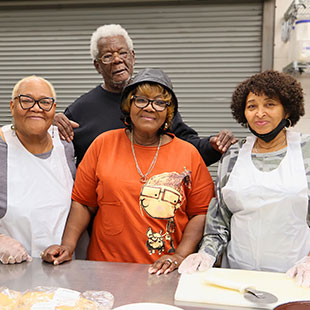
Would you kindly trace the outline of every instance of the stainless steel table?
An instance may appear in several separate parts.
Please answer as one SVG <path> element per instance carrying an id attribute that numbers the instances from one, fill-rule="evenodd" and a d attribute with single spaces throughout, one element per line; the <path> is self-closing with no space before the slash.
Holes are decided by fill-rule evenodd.
<path id="1" fill-rule="evenodd" d="M 166 275 L 157 276 L 148 274 L 149 265 L 139 264 L 102 262 L 75 260 L 56 266 L 42 262 L 41 259 L 33 259 L 33 262 L 13 265 L 4 265 L 0 264 L 0 286 L 4 286 L 14 290 L 22 291 L 39 286 L 53 286 L 67 288 L 80 291 L 91 290 L 105 290 L 111 292 L 115 297 L 114 307 L 126 304 L 140 302 L 148 302 L 169 304 L 174 306 L 174 294 L 178 283 L 179 275 L 176 271 Z M 194 305 L 192 306 L 176 305 L 186 310 L 197 310 L 202 308 Z M 205 308 L 206 309 L 215 309 L 210 307 Z"/>

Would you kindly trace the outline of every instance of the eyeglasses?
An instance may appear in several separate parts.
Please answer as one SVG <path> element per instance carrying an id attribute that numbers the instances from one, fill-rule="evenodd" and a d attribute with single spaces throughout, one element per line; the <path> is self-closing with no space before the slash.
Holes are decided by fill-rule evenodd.
<path id="1" fill-rule="evenodd" d="M 159 199 L 161 193 L 162 195 L 161 200 L 169 203 L 173 205 L 176 205 L 182 201 L 181 198 L 182 198 L 179 193 L 171 190 L 167 189 L 158 188 L 157 186 L 145 186 L 147 187 L 143 187 L 142 190 L 141 195 L 145 196 L 146 197 L 155 199 Z"/>
<path id="2" fill-rule="evenodd" d="M 133 99 L 135 106 L 142 109 L 146 107 L 150 104 L 155 111 L 160 112 L 164 111 L 170 104 L 170 102 L 159 99 L 151 99 L 141 96 L 132 96 L 131 99 Z"/>
<path id="3" fill-rule="evenodd" d="M 52 97 L 47 97 L 36 100 L 30 96 L 24 95 L 19 95 L 14 98 L 15 99 L 19 98 L 19 102 L 22 108 L 22 109 L 27 110 L 32 108 L 36 104 L 38 104 L 39 108 L 47 112 L 51 110 L 55 101 L 56 100 Z"/>
<path id="4" fill-rule="evenodd" d="M 116 56 L 122 59 L 122 60 L 126 60 L 129 56 L 129 51 L 123 50 L 122 50 L 118 52 L 108 53 L 105 54 L 99 58 L 98 59 L 104 64 L 111 64 L 115 57 L 115 53 L 116 54 L 118 55 Z"/>

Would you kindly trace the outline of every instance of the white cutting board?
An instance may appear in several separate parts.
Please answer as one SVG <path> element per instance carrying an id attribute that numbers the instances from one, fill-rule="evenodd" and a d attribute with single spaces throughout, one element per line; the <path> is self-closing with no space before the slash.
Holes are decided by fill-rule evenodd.
<path id="1" fill-rule="evenodd" d="M 236 307 L 247 307 L 253 309 L 272 309 L 277 305 L 291 301 L 302 300 L 310 300 L 310 288 L 302 288 L 297 286 L 294 279 L 290 279 L 285 273 L 266 272 L 219 268 L 212 268 L 204 272 L 196 272 L 192 274 L 182 274 L 179 281 L 175 296 L 176 305 L 189 305 L 192 303 L 197 303 L 202 307 L 217 308 L 224 309 L 223 305 L 226 305 L 225 309 Z M 254 304 L 246 300 L 240 292 L 224 288 L 210 284 L 206 281 L 208 275 L 221 279 L 239 282 L 246 285 L 254 285 L 256 289 L 268 292 L 273 294 L 278 298 L 278 302 L 273 304 L 265 305 Z M 198 304 L 191 304 L 194 306 Z"/>

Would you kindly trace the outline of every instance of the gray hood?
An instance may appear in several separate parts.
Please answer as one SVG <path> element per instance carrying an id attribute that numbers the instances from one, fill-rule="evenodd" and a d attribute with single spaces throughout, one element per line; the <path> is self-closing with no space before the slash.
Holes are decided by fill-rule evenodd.
<path id="1" fill-rule="evenodd" d="M 168 90 L 172 95 L 174 104 L 175 104 L 174 114 L 178 113 L 177 112 L 178 106 L 178 102 L 175 94 L 173 90 L 173 87 L 171 81 L 167 75 L 161 69 L 157 69 L 147 68 L 140 71 L 136 74 L 132 80 L 124 89 L 121 96 L 121 103 L 127 97 L 129 92 L 136 88 L 139 84 L 146 82 L 156 83 L 159 84 Z"/>

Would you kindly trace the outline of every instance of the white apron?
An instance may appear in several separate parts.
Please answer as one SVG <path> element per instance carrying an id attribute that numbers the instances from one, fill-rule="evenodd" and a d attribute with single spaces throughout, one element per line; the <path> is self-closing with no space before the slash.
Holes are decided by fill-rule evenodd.
<path id="1" fill-rule="evenodd" d="M 57 127 L 54 127 L 53 149 L 49 158 L 41 159 L 30 153 L 21 143 L 12 129 L 7 125 L 2 128 L 6 142 L 8 146 L 7 165 L 7 211 L 4 217 L 0 221 L 0 233 L 6 234 L 19 241 L 26 249 L 29 254 L 34 257 L 39 257 L 41 252 L 48 246 L 54 244 L 60 244 L 67 217 L 70 209 L 71 201 L 71 195 L 73 183 L 72 175 L 68 166 L 63 145 L 60 140 Z"/>
<path id="2" fill-rule="evenodd" d="M 285 272 L 299 260 L 310 252 L 310 229 L 307 224 L 306 220 L 308 209 L 308 187 L 300 143 L 300 133 L 287 132 L 287 153 L 277 168 L 269 172 L 261 172 L 254 165 L 251 158 L 251 152 L 257 137 L 252 136 L 248 137 L 246 142 L 240 150 L 238 158 L 226 185 L 222 190 L 224 201 L 232 213 L 231 224 L 231 238 L 224 256 L 222 266 L 239 269 Z"/>

